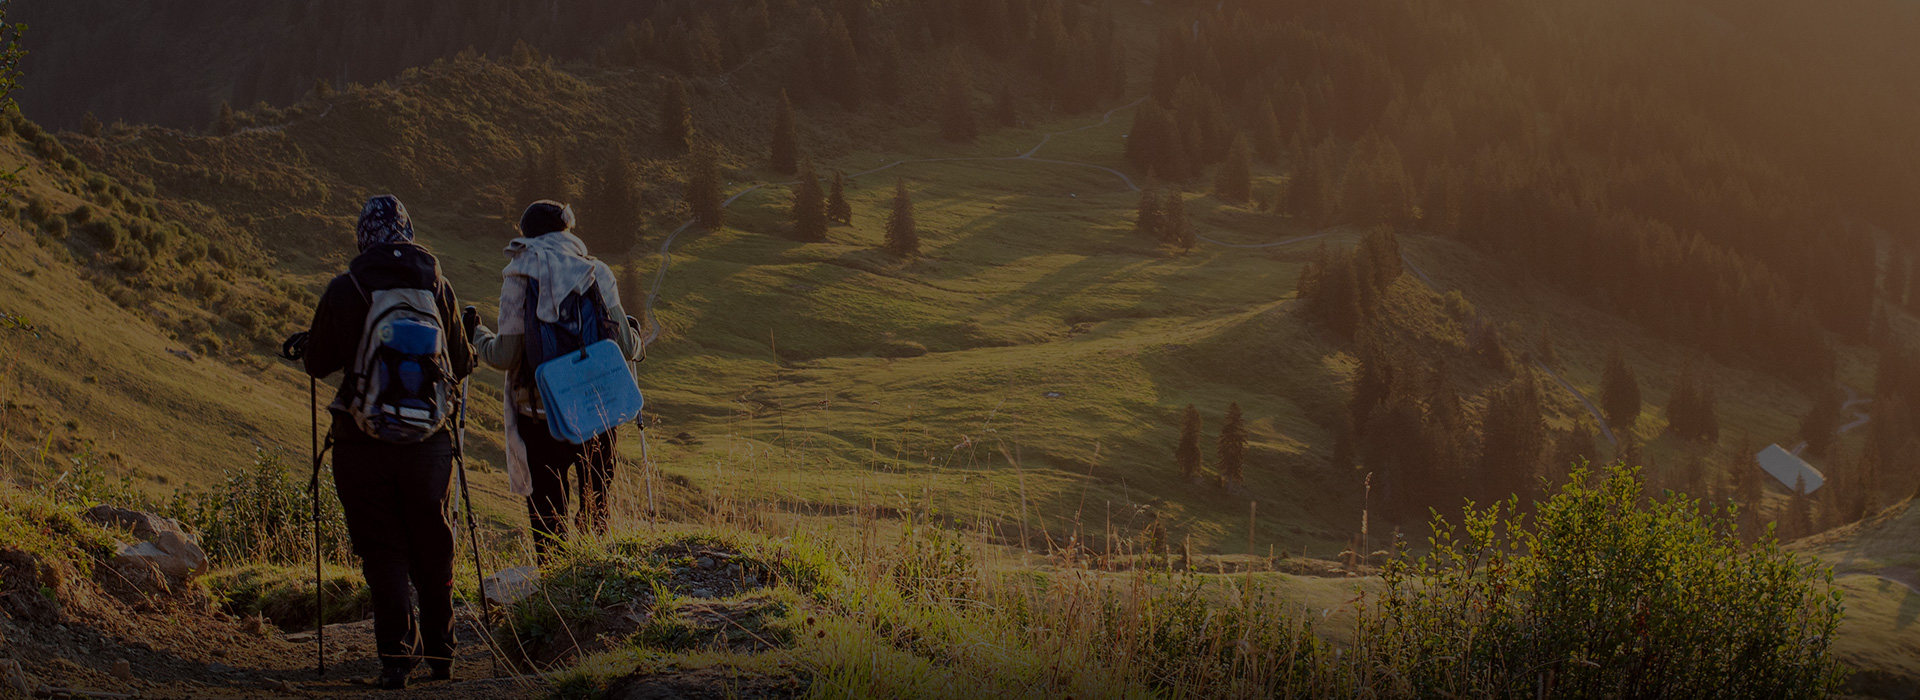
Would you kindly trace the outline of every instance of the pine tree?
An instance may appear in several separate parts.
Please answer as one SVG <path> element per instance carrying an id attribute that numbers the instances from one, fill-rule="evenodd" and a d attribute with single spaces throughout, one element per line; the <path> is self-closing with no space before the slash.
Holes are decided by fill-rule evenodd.
<path id="1" fill-rule="evenodd" d="M 1237 489 L 1244 481 L 1244 465 L 1249 439 L 1243 420 L 1242 410 L 1236 401 L 1229 405 L 1218 439 L 1216 453 L 1216 462 L 1219 468 L 1221 481 L 1228 489 Z"/>
<path id="2" fill-rule="evenodd" d="M 98 138 L 102 136 L 104 129 L 102 122 L 90 111 L 83 114 L 81 125 L 81 133 L 87 137 Z"/>
<path id="3" fill-rule="evenodd" d="M 1180 248 L 1183 252 L 1190 251 L 1197 241 L 1196 234 L 1186 216 L 1183 196 L 1179 191 L 1170 192 L 1162 210 L 1162 242 L 1171 247 Z"/>
<path id="4" fill-rule="evenodd" d="M 887 225 L 884 246 L 886 250 L 900 257 L 913 257 L 919 254 L 919 240 L 911 196 L 903 177 L 897 181 L 895 195 Z"/>
<path id="5" fill-rule="evenodd" d="M 1010 128 L 1016 126 L 1018 122 L 1018 117 L 1016 104 L 1008 86 L 1003 85 L 997 97 L 993 110 L 995 120 L 1000 126 Z"/>
<path id="6" fill-rule="evenodd" d="M 688 152 L 693 134 L 692 115 L 685 84 L 677 79 L 668 79 L 662 90 L 657 133 L 662 147 L 670 154 L 683 154 Z"/>
<path id="7" fill-rule="evenodd" d="M 1156 171 L 1157 164 L 1161 162 L 1167 128 L 1167 118 L 1163 110 L 1156 102 L 1149 100 L 1137 110 L 1124 147 L 1125 156 L 1136 169 L 1151 173 Z"/>
<path id="8" fill-rule="evenodd" d="M 1666 410 L 1669 423 L 1669 430 L 1683 439 L 1698 439 L 1700 428 L 1699 424 L 1700 402 L 1699 389 L 1693 366 L 1689 363 L 1684 365 L 1675 379 Z"/>
<path id="9" fill-rule="evenodd" d="M 1281 133 L 1281 128 L 1271 98 L 1265 98 L 1255 113 L 1251 129 L 1253 136 L 1252 145 L 1255 153 L 1263 163 L 1276 163 L 1281 156 L 1285 146 Z"/>
<path id="10" fill-rule="evenodd" d="M 900 93 L 900 80 L 901 50 L 897 40 L 889 30 L 878 43 L 878 56 L 874 62 L 873 81 L 877 97 L 884 102 L 890 104 L 897 103 Z"/>
<path id="11" fill-rule="evenodd" d="M 1906 255 L 1894 250 L 1888 257 L 1886 279 L 1884 286 L 1884 293 L 1893 305 L 1904 305 L 1908 296 L 1909 278 L 1909 271 Z"/>
<path id="12" fill-rule="evenodd" d="M 836 221 L 844 225 L 851 225 L 853 216 L 852 208 L 845 197 L 845 176 L 841 171 L 835 170 L 826 207 L 827 216 L 830 221 Z"/>
<path id="13" fill-rule="evenodd" d="M 1600 458 L 1593 432 L 1585 421 L 1581 421 L 1572 429 L 1563 434 L 1555 441 L 1552 455 L 1549 459 L 1548 466 L 1556 483 L 1574 467 L 1584 463 L 1590 463 Z"/>
<path id="14" fill-rule="evenodd" d="M 824 196 L 811 159 L 803 158 L 800 164 L 797 183 L 793 190 L 793 203 L 791 212 L 794 228 L 794 238 L 804 242 L 817 242 L 826 240 L 828 225 Z"/>
<path id="15" fill-rule="evenodd" d="M 516 219 L 525 207 L 535 201 L 546 199 L 564 203 L 571 203 L 575 196 L 572 179 L 567 170 L 563 151 L 556 147 L 537 153 L 529 153 L 516 188 L 517 201 L 509 203 L 509 214 Z"/>
<path id="16" fill-rule="evenodd" d="M 543 166 L 543 155 L 529 151 L 517 180 L 512 201 L 508 202 L 507 213 L 516 221 L 524 208 L 533 202 L 547 197 L 546 193 L 548 185 L 542 180 Z"/>
<path id="17" fill-rule="evenodd" d="M 1182 478 L 1196 485 L 1202 481 L 1204 468 L 1201 449 L 1202 418 L 1196 407 L 1190 403 L 1184 410 L 1182 422 L 1182 433 L 1175 455 L 1177 467 Z"/>
<path id="18" fill-rule="evenodd" d="M 623 143 L 615 142 L 611 155 L 597 174 L 585 197 L 587 219 L 581 228 L 594 233 L 589 247 L 609 257 L 616 253 L 623 253 L 637 243 L 643 224 L 641 206 L 639 199 L 639 174 Z"/>
<path id="19" fill-rule="evenodd" d="M 1790 495 L 1784 522 L 1780 525 L 1782 532 L 1781 539 L 1786 540 L 1800 539 L 1814 534 L 1810 500 L 1807 495 L 1804 475 L 1796 475 L 1794 487 Z"/>
<path id="20" fill-rule="evenodd" d="M 858 55 L 849 29 L 843 17 L 836 15 L 829 29 L 829 42 L 826 67 L 829 93 L 846 109 L 856 111 L 860 108 L 863 98 L 864 82 Z"/>
<path id="21" fill-rule="evenodd" d="M 1719 441 L 1720 427 L 1717 414 L 1717 393 L 1710 379 L 1706 379 L 1700 383 L 1697 396 L 1696 417 L 1696 433 L 1700 440 L 1711 443 Z"/>
<path id="22" fill-rule="evenodd" d="M 1816 398 L 1813 406 L 1800 423 L 1799 437 L 1806 442 L 1806 454 L 1815 457 L 1822 457 L 1835 442 L 1840 421 L 1841 399 L 1835 392 L 1826 391 Z"/>
<path id="23" fill-rule="evenodd" d="M 1913 290 L 1915 284 L 1911 281 L 1915 278 L 1916 270 L 1914 257 L 1910 254 L 1901 256 L 1899 263 L 1907 268 L 1907 276 L 1909 280 L 1909 290 L 1905 302 L 1905 308 L 1914 313 L 1920 314 L 1920 290 Z"/>
<path id="24" fill-rule="evenodd" d="M 1899 342 L 1893 331 L 1886 304 L 1875 303 L 1869 330 L 1869 341 L 1877 347 L 1895 347 Z"/>
<path id="25" fill-rule="evenodd" d="M 538 59 L 537 51 L 523 38 L 515 42 L 510 51 L 509 63 L 517 67 L 531 67 Z"/>
<path id="26" fill-rule="evenodd" d="M 1141 189 L 1136 212 L 1135 227 L 1135 232 L 1148 239 L 1157 241 L 1161 240 L 1163 221 L 1159 195 L 1150 187 Z"/>
<path id="27" fill-rule="evenodd" d="M 792 174 L 797 171 L 799 152 L 796 129 L 796 117 L 792 103 L 786 91 L 782 89 L 771 141 L 770 161 L 774 170 L 783 174 Z"/>
<path id="28" fill-rule="evenodd" d="M 686 202 L 699 225 L 708 230 L 719 230 L 725 226 L 726 215 L 722 190 L 722 178 L 715 145 L 709 139 L 701 138 L 693 145 L 688 158 L 688 179 L 686 193 Z"/>
<path id="29" fill-rule="evenodd" d="M 1554 343 L 1550 324 L 1542 324 L 1536 342 L 1534 353 L 1537 360 L 1548 367 L 1555 367 L 1561 363 Z"/>
<path id="30" fill-rule="evenodd" d="M 1633 371 L 1627 364 L 1620 348 L 1616 346 L 1610 350 L 1605 363 L 1601 384 L 1601 407 L 1616 432 L 1631 433 L 1639 418 L 1642 408 L 1641 392 Z"/>
<path id="31" fill-rule="evenodd" d="M 939 119 L 943 138 L 956 142 L 970 142 L 977 138 L 979 129 L 973 101 L 971 81 L 961 61 L 956 56 L 951 59 L 941 82 L 941 97 L 939 107 Z"/>
<path id="32" fill-rule="evenodd" d="M 1247 202 L 1251 197 L 1252 182 L 1251 163 L 1252 155 L 1247 141 L 1244 136 L 1236 137 L 1227 160 L 1221 167 L 1216 178 L 1214 192 L 1216 197 L 1229 203 L 1240 204 Z"/>
<path id="33" fill-rule="evenodd" d="M 1515 494 L 1529 496 L 1534 485 L 1538 466 L 1545 444 L 1545 430 L 1538 399 L 1538 391 L 1531 373 L 1521 373 L 1518 378 L 1490 393 L 1484 413 L 1482 431 L 1482 453 L 1477 478 L 1480 496 L 1491 499 L 1503 499 Z"/>
<path id="34" fill-rule="evenodd" d="M 1764 487 L 1762 479 L 1764 473 L 1757 461 L 1757 454 L 1750 439 L 1744 438 L 1727 455 L 1727 463 L 1733 490 L 1733 497 L 1741 512 L 1737 525 L 1751 538 L 1757 534 L 1758 512 L 1762 502 Z"/>
<path id="35" fill-rule="evenodd" d="M 230 136 L 236 133 L 237 127 L 235 114 L 229 103 L 223 101 L 220 106 L 217 117 L 214 123 L 214 132 L 220 136 Z"/>
<path id="36" fill-rule="evenodd" d="M 617 282 L 622 307 L 645 323 L 648 319 L 644 317 L 644 311 L 647 307 L 646 300 L 648 289 L 644 283 L 641 274 L 641 264 L 638 257 L 630 255 L 619 268 Z"/>

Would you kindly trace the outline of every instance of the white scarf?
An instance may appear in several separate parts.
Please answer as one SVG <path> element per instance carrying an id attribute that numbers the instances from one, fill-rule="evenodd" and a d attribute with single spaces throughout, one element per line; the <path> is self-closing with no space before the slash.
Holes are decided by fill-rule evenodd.
<path id="1" fill-rule="evenodd" d="M 585 244 L 571 232 L 560 231 L 531 238 L 516 238 L 504 249 L 509 261 L 505 269 L 499 309 L 498 330 L 499 335 L 520 335 L 526 343 L 525 305 L 531 301 L 538 317 L 545 322 L 556 322 L 560 319 L 559 304 L 572 292 L 584 292 L 596 283 L 602 291 L 617 289 L 614 273 L 607 265 L 588 256 Z M 508 369 L 503 400 L 510 489 L 520 496 L 531 496 L 533 492 L 525 442 L 519 436 L 518 423 L 521 418 L 514 392 L 520 368 Z M 528 279 L 538 282 L 539 299 L 525 299 Z"/>

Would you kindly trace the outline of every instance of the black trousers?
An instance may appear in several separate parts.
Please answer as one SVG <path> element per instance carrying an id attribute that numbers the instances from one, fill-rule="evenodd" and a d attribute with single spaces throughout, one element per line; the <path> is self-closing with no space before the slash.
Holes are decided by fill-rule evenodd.
<path id="1" fill-rule="evenodd" d="M 334 478 L 355 553 L 361 558 L 363 575 L 370 589 L 374 611 L 377 651 L 385 668 L 411 668 L 420 660 L 449 664 L 456 645 L 452 602 L 455 537 L 446 516 L 454 453 L 450 434 L 443 432 L 417 445 L 399 445 L 375 441 L 360 432 L 350 419 L 335 418 Z M 417 593 L 419 603 L 418 620 L 414 619 L 413 596 Z"/>
<path id="2" fill-rule="evenodd" d="M 544 562 L 551 548 L 567 534 L 571 474 L 576 471 L 582 506 L 577 517 L 582 521 L 581 526 L 603 535 L 607 533 L 609 495 L 617 451 L 617 431 L 612 431 L 578 446 L 551 436 L 544 420 L 523 416 L 518 419 L 518 432 L 526 446 L 533 493 L 527 500 L 531 528 L 538 557 Z"/>

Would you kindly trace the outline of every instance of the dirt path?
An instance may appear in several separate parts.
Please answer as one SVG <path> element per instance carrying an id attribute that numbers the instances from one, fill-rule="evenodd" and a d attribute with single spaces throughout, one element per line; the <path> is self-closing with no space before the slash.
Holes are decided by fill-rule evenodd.
<path id="1" fill-rule="evenodd" d="M 1861 398 L 1851 386 L 1842 385 L 1841 388 L 1845 396 L 1841 409 L 1845 411 L 1859 405 L 1870 404 L 1872 399 Z M 1839 427 L 1835 433 L 1842 434 L 1863 426 L 1871 421 L 1871 416 L 1863 410 L 1857 410 L 1853 420 Z M 1794 446 L 1790 451 L 1794 456 L 1799 456 L 1807 446 L 1807 442 L 1801 441 Z"/>
<path id="2" fill-rule="evenodd" d="M 21 663 L 32 685 L 152 699 L 294 697 L 349 699 L 395 696 L 379 690 L 372 682 L 380 667 L 374 652 L 372 620 L 327 626 L 327 674 L 316 676 L 316 648 L 311 631 L 286 634 L 191 608 L 137 614 L 73 615 L 56 620 L 0 619 L 0 651 Z M 453 680 L 428 682 L 425 666 L 417 671 L 405 697 L 457 700 L 532 697 L 543 694 L 544 684 L 536 679 L 497 677 L 489 652 L 468 615 L 461 615 Z M 125 675 L 115 673 L 116 664 L 126 662 Z"/>

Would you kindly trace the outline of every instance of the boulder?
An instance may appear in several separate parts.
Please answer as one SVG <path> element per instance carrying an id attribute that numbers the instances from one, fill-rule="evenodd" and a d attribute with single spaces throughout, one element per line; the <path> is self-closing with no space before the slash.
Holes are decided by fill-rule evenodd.
<path id="1" fill-rule="evenodd" d="M 103 505 L 90 509 L 85 516 L 88 520 L 106 527 L 127 530 L 142 541 L 130 545 L 122 544 L 110 564 L 117 570 L 132 572 L 155 570 L 174 583 L 184 582 L 206 571 L 208 566 L 207 556 L 194 539 L 174 520 L 151 514 Z"/>
<path id="2" fill-rule="evenodd" d="M 522 566 L 502 570 L 487 578 L 485 582 L 485 594 L 488 600 L 497 605 L 510 606 L 531 595 L 537 588 L 540 579 L 538 567 Z"/>

